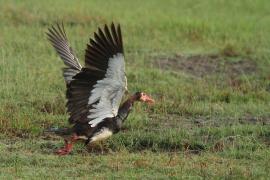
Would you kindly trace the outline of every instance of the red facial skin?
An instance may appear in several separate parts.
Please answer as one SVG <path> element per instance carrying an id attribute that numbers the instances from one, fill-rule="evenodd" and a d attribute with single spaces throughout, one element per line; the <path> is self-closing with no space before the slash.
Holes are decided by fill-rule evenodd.
<path id="1" fill-rule="evenodd" d="M 155 103 L 154 99 L 151 98 L 151 97 L 144 93 L 141 93 L 140 101 L 145 102 L 148 104 L 154 104 Z"/>

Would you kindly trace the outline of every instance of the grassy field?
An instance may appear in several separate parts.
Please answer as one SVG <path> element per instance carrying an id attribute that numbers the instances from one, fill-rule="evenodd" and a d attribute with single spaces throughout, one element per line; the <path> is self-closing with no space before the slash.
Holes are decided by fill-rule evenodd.
<path id="1" fill-rule="evenodd" d="M 129 1 L 123 0 L 93 1 L 50 0 L 44 1 L 8 1 L 0 0 L 0 175 L 0 179 L 62 179 L 79 177 L 83 179 L 131 178 L 138 179 L 181 179 L 267 179 L 270 173 L 270 24 L 270 5 L 268 0 L 227 0 L 204 0 L 166 0 Z M 98 27 L 113 21 L 121 23 L 126 56 L 128 84 L 130 92 L 144 91 L 152 95 L 156 101 L 156 105 L 149 107 L 141 104 L 137 104 L 125 124 L 125 130 L 115 135 L 104 144 L 104 154 L 97 150 L 88 150 L 81 144 L 77 144 L 71 156 L 59 157 L 52 153 L 63 144 L 63 140 L 59 137 L 43 132 L 49 127 L 69 127 L 67 120 L 68 116 L 65 110 L 65 87 L 61 70 L 63 65 L 46 39 L 45 33 L 48 27 L 56 21 L 63 21 L 71 43 L 83 63 L 84 51 L 89 38 Z"/>

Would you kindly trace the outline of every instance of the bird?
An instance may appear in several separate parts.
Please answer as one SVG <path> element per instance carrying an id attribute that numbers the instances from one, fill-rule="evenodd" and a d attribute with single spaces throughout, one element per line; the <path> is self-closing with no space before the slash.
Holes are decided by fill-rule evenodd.
<path id="1" fill-rule="evenodd" d="M 74 144 L 79 140 L 84 141 L 86 145 L 105 140 L 120 131 L 133 106 L 136 101 L 143 102 L 153 105 L 155 101 L 150 96 L 143 92 L 139 91 L 130 96 L 122 103 L 121 103 L 127 90 L 127 79 L 125 69 L 125 60 L 122 36 L 120 24 L 115 25 L 113 22 L 109 25 L 105 24 L 103 28 L 99 27 L 92 37 L 90 37 L 85 50 L 85 64 L 83 68 L 76 54 L 69 43 L 63 23 L 58 22 L 48 28 L 47 34 L 47 38 L 65 65 L 62 69 L 66 87 L 66 106 L 69 117 L 68 122 L 73 125 L 68 129 L 70 133 L 69 137 L 64 139 L 65 143 L 64 147 L 55 152 L 59 155 L 67 155 L 71 153 Z"/>

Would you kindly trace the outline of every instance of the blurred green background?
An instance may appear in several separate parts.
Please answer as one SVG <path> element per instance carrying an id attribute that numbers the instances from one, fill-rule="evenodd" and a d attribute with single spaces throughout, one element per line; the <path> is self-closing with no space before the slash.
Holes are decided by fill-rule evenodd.
<path id="1" fill-rule="evenodd" d="M 17 1 L 0 1 L 0 155 L 1 169 L 0 178 L 31 178 L 40 177 L 47 179 L 72 177 L 105 179 L 110 178 L 196 178 L 267 178 L 269 173 L 270 115 L 269 109 L 270 105 L 270 50 L 270 3 L 266 0 L 253 1 L 249 0 L 208 0 L 204 1 L 194 0 L 166 0 L 129 1 L 125 0 L 91 1 L 52 0 L 42 1 Z M 43 133 L 44 129 L 52 127 L 68 127 L 68 115 L 65 111 L 65 87 L 61 70 L 63 64 L 46 39 L 45 33 L 50 26 L 59 21 L 63 21 L 70 42 L 83 64 L 86 44 L 97 28 L 112 22 L 120 23 L 122 28 L 129 90 L 133 92 L 140 90 L 151 94 L 157 102 L 155 106 L 148 107 L 137 103 L 125 124 L 125 130 L 114 136 L 102 145 L 106 149 L 105 154 L 88 150 L 82 145 L 78 144 L 73 154 L 68 157 L 59 158 L 52 153 L 63 144 L 61 138 Z"/>

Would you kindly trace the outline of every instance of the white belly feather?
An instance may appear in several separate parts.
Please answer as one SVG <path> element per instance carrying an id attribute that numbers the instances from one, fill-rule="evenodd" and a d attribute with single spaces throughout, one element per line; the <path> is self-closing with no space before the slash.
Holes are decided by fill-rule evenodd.
<path id="1" fill-rule="evenodd" d="M 102 128 L 100 131 L 93 135 L 93 136 L 90 141 L 90 143 L 92 142 L 104 140 L 108 138 L 113 134 L 112 131 L 107 128 Z"/>

